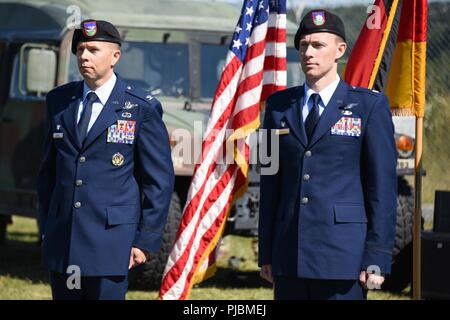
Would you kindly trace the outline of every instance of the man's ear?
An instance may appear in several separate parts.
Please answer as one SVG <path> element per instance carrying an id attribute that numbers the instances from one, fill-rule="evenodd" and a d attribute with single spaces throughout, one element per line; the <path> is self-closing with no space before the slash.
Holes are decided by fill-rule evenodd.
<path id="1" fill-rule="evenodd" d="M 336 60 L 340 59 L 345 53 L 345 52 L 347 48 L 347 44 L 344 42 L 339 42 L 337 45 Z"/>
<path id="2" fill-rule="evenodd" d="M 114 67 L 120 58 L 121 56 L 121 51 L 118 49 L 114 49 L 112 62 L 111 63 L 111 67 Z"/>

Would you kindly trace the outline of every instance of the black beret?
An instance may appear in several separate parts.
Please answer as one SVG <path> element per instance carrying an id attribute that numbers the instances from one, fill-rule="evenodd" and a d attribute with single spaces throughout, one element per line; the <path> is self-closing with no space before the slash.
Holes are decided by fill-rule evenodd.
<path id="1" fill-rule="evenodd" d="M 95 41 L 99 41 L 112 42 L 121 45 L 121 40 L 120 35 L 118 31 L 114 25 L 106 21 L 100 20 L 95 20 L 92 19 L 81 22 L 79 29 L 75 29 L 72 40 L 72 53 L 76 55 L 77 46 L 79 42 Z"/>
<path id="2" fill-rule="evenodd" d="M 295 48 L 299 51 L 299 44 L 300 38 L 304 35 L 313 33 L 324 32 L 332 33 L 337 35 L 341 37 L 345 40 L 345 30 L 343 22 L 338 16 L 330 12 L 323 9 L 316 9 L 308 12 L 303 18 L 296 33 L 294 41 Z"/>

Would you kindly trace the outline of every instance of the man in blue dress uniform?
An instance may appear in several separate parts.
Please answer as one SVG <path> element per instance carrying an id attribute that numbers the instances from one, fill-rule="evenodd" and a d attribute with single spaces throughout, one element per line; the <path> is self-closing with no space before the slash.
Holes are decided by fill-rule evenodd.
<path id="1" fill-rule="evenodd" d="M 99 20 L 89 20 L 81 22 L 81 28 L 75 30 L 72 41 L 72 51 L 77 57 L 79 71 L 85 80 L 61 86 L 48 93 L 46 102 L 47 108 L 45 150 L 38 178 L 39 211 L 43 242 L 43 263 L 50 271 L 53 299 L 124 299 L 128 285 L 127 277 L 129 269 L 146 261 L 150 253 L 159 251 L 174 184 L 174 175 L 168 134 L 162 119 L 162 107 L 159 101 L 141 89 L 129 85 L 112 70 L 120 57 L 121 38 L 118 31 L 111 23 Z"/>
<path id="2" fill-rule="evenodd" d="M 268 100 L 263 128 L 273 131 L 279 142 L 279 155 L 272 153 L 272 159 L 279 159 L 279 170 L 275 175 L 261 175 L 261 194 L 259 232 L 259 263 L 262 277 L 274 283 L 275 299 L 366 299 L 366 288 L 378 288 L 384 280 L 384 275 L 390 273 L 391 257 L 395 236 L 396 210 L 396 151 L 393 125 L 388 101 L 385 95 L 367 89 L 351 86 L 340 79 L 337 72 L 337 62 L 344 54 L 346 49 L 344 25 L 340 18 L 325 10 L 312 10 L 305 15 L 295 36 L 295 45 L 299 52 L 300 62 L 306 78 L 306 84 L 275 93 Z"/>

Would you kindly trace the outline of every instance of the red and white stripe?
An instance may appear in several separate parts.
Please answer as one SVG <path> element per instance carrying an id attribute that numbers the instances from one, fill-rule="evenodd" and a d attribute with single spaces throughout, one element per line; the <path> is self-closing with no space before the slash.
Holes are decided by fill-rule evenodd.
<path id="1" fill-rule="evenodd" d="M 194 274 L 199 271 L 200 263 L 205 260 L 208 253 L 217 244 L 212 241 L 218 238 L 217 233 L 222 230 L 235 194 L 240 189 L 246 184 L 246 178 L 237 163 L 221 164 L 218 160 L 221 156 L 226 143 L 226 129 L 236 130 L 259 119 L 261 96 L 263 90 L 267 95 L 277 89 L 286 85 L 286 63 L 281 61 L 286 58 L 286 48 L 283 51 L 281 39 L 285 41 L 286 15 L 271 14 L 268 22 L 255 27 L 249 40 L 248 51 L 243 64 L 230 49 L 228 52 L 226 62 L 214 99 L 209 120 L 202 145 L 201 161 L 196 165 L 178 233 L 164 272 L 160 293 L 160 299 L 186 299 L 191 288 Z M 237 143 L 248 164 L 249 147 L 247 138 Z M 267 45 L 270 45 L 269 55 L 265 54 Z"/>
<path id="2" fill-rule="evenodd" d="M 269 22 L 266 40 L 266 57 L 264 65 L 263 92 L 262 92 L 261 101 L 265 101 L 273 92 L 285 89 L 287 84 L 287 72 L 286 57 L 287 53 L 286 46 L 286 29 L 287 19 L 285 14 L 270 14 L 269 18 Z"/>

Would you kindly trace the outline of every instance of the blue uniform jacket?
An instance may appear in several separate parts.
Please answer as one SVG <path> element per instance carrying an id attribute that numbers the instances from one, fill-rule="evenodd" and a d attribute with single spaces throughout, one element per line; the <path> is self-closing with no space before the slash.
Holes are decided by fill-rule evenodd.
<path id="1" fill-rule="evenodd" d="M 391 256 L 395 238 L 397 180 L 396 173 L 396 150 L 393 125 L 388 101 L 385 95 L 357 87 L 352 87 L 341 81 L 321 116 L 309 143 L 306 136 L 300 110 L 304 93 L 303 86 L 295 87 L 275 93 L 268 99 L 264 123 L 265 129 L 283 129 L 272 137 L 279 137 L 279 170 L 275 175 L 261 175 L 261 195 L 259 223 L 259 265 L 271 264 L 273 274 L 318 279 L 358 279 L 360 271 L 370 266 L 385 274 L 390 272 Z M 357 128 L 353 135 L 339 135 L 335 124 L 343 118 L 354 118 Z M 268 142 L 270 153 L 270 137 Z"/>
<path id="2" fill-rule="evenodd" d="M 43 235 L 43 264 L 51 270 L 65 274 L 68 266 L 75 265 L 80 268 L 82 276 L 102 276 L 127 275 L 131 246 L 158 253 L 167 216 L 174 183 L 174 175 L 167 129 L 162 120 L 162 108 L 160 102 L 141 89 L 129 86 L 118 75 L 116 84 L 106 104 L 88 134 L 83 144 L 79 141 L 76 126 L 77 111 L 83 94 L 83 82 L 73 82 L 50 91 L 47 95 L 47 129 L 43 159 L 38 178 L 38 193 L 40 222 Z M 108 129 L 117 124 L 119 120 L 135 121 L 133 144 L 107 142 Z M 116 166 L 112 163 L 116 154 Z"/>

